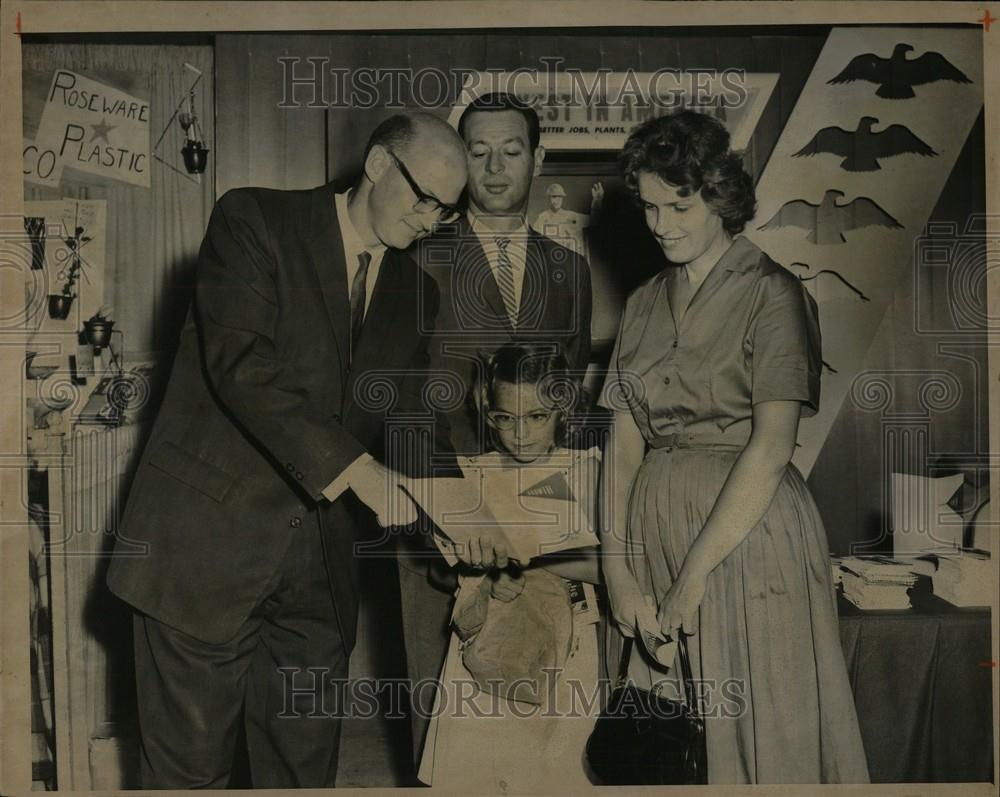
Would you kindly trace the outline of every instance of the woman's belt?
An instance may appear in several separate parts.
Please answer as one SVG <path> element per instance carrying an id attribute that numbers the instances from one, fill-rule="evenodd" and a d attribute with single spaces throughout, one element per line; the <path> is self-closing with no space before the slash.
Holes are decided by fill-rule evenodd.
<path id="1" fill-rule="evenodd" d="M 716 434 L 708 433 L 695 434 L 687 433 L 676 433 L 654 437 L 646 441 L 649 448 L 653 449 L 671 451 L 676 448 L 681 449 L 707 449 L 740 450 L 746 447 L 749 440 L 749 433 L 720 433 Z"/>

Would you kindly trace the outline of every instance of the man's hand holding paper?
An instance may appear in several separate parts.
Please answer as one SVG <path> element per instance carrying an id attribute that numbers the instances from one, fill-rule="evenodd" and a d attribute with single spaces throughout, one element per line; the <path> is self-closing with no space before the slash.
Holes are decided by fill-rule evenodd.
<path id="1" fill-rule="evenodd" d="M 483 498 L 481 482 L 477 473 L 473 479 L 467 474 L 464 478 L 407 479 L 402 482 L 403 489 L 430 518 L 445 536 L 434 534 L 434 540 L 445 559 L 453 566 L 458 560 L 477 569 L 506 568 L 512 559 L 526 565 L 531 557 L 531 548 L 517 552 L 504 528 Z"/>
<path id="2" fill-rule="evenodd" d="M 400 489 L 400 475 L 388 469 L 373 459 L 368 458 L 351 466 L 346 473 L 348 486 L 375 514 L 380 525 L 384 527 L 409 525 L 417 521 L 416 505 L 404 490 Z"/>

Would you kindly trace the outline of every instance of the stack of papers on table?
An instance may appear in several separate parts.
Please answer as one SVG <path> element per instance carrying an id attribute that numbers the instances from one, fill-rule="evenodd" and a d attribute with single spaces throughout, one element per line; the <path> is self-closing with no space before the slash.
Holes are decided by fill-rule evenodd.
<path id="1" fill-rule="evenodd" d="M 984 553 L 969 551 L 958 551 L 953 554 L 938 554 L 938 568 L 933 577 L 933 588 L 934 594 L 956 606 L 988 606 L 991 602 L 991 591 L 994 584 L 990 556 Z"/>
<path id="2" fill-rule="evenodd" d="M 838 585 L 842 583 L 843 575 L 842 563 L 843 557 L 831 555 L 831 569 L 832 581 L 834 586 Z"/>
<path id="3" fill-rule="evenodd" d="M 843 591 L 846 598 L 859 608 L 867 610 L 892 609 L 905 609 L 911 607 L 911 602 L 907 591 L 916 583 L 917 575 L 913 571 L 913 563 L 885 556 L 871 556 L 869 557 L 845 557 L 841 562 Z"/>

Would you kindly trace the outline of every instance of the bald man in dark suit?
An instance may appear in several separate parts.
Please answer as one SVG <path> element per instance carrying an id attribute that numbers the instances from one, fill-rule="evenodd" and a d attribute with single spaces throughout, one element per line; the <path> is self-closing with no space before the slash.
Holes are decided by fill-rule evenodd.
<path id="1" fill-rule="evenodd" d="M 358 591 L 355 547 L 361 516 L 372 512 L 383 526 L 409 524 L 417 511 L 397 488 L 385 434 L 396 415 L 428 414 L 419 402 L 429 362 L 429 335 L 440 301 L 436 285 L 402 250 L 449 218 L 467 180 L 464 147 L 451 128 L 430 115 L 397 116 L 386 121 L 371 135 L 360 180 L 347 192 L 328 185 L 305 192 L 242 188 L 224 194 L 213 211 L 197 265 L 196 298 L 182 334 L 168 389 L 140 463 L 122 522 L 122 537 L 107 576 L 111 590 L 133 606 L 143 788 L 224 788 L 229 780 L 240 722 L 245 726 L 253 786 L 258 787 L 334 787 L 340 726 L 333 689 L 345 679 L 356 632 Z M 419 468 L 445 436 L 431 419 L 438 441 L 422 438 L 402 455 Z M 144 556 L 128 556 L 138 542 L 147 548 Z M 378 379 L 392 401 L 371 388 Z"/>

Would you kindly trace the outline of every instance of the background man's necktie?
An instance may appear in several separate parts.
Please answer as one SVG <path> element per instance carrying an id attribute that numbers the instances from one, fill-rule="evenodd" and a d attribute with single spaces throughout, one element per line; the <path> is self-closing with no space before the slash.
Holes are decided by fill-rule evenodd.
<path id="1" fill-rule="evenodd" d="M 359 267 L 353 278 L 350 294 L 351 336 L 351 348 L 352 354 L 360 336 L 364 318 L 366 299 L 366 284 L 368 269 L 371 262 L 371 253 L 364 251 L 358 254 Z"/>
<path id="2" fill-rule="evenodd" d="M 513 267 L 507 249 L 511 239 L 503 237 L 496 237 L 495 241 L 498 252 L 498 267 L 496 276 L 499 289 L 513 327 L 517 325 L 517 306 L 513 274 Z"/>

